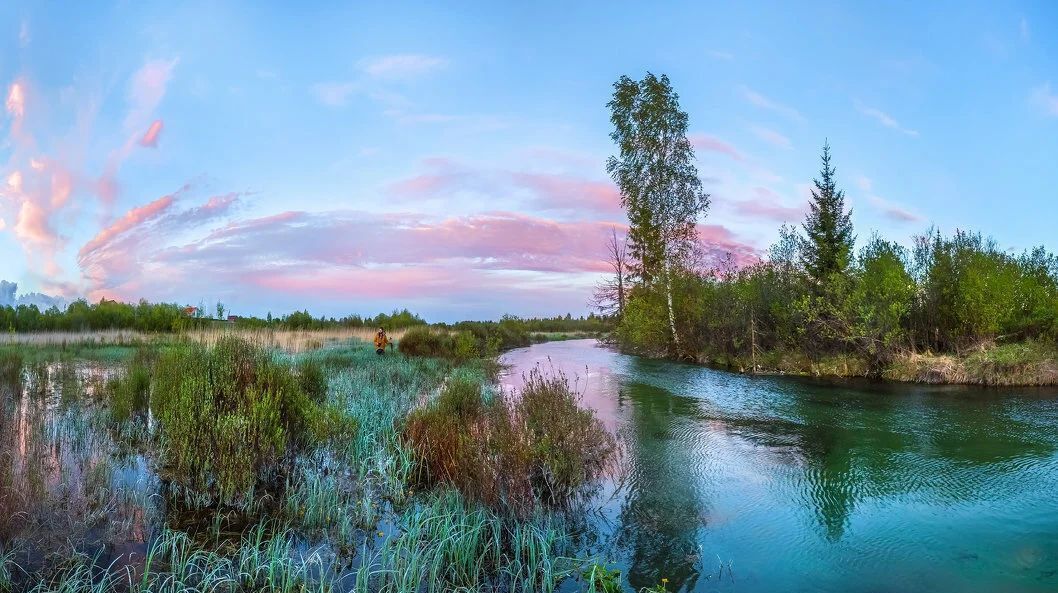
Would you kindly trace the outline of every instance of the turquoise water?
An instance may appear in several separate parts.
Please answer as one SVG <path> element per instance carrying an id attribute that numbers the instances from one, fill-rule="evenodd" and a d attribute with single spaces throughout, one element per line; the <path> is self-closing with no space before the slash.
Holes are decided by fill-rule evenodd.
<path id="1" fill-rule="evenodd" d="M 584 546 L 619 568 L 635 590 L 668 579 L 669 590 L 695 591 L 972 592 L 1058 592 L 1058 393 L 1031 389 L 999 390 L 959 387 L 934 387 L 745 376 L 701 367 L 625 356 L 586 340 L 541 344 L 508 353 L 503 359 L 512 367 L 504 382 L 517 386 L 521 373 L 537 365 L 565 373 L 608 426 L 624 435 L 626 478 L 620 488 L 608 488 L 599 498 L 600 511 L 592 519 L 598 538 Z"/>

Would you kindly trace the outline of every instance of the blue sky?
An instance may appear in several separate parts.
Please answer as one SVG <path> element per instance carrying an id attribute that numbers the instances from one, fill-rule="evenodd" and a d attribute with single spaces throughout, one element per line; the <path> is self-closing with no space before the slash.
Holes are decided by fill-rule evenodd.
<path id="1" fill-rule="evenodd" d="M 775 238 L 780 223 L 800 221 L 823 140 L 829 139 L 861 239 L 875 231 L 904 242 L 930 226 L 981 230 L 1015 250 L 1039 244 L 1058 249 L 1053 233 L 1058 177 L 1058 5 L 1047 2 L 967 3 L 608 3 L 419 3 L 183 3 L 90 3 L 73 5 L 17 3 L 0 6 L 0 79 L 6 96 L 0 139 L 0 277 L 53 294 L 198 303 L 222 300 L 237 314 L 305 308 L 325 314 L 365 313 L 408 306 L 435 320 L 585 312 L 609 225 L 624 223 L 603 163 L 612 150 L 605 104 L 617 76 L 667 73 L 682 98 L 713 207 L 702 223 L 702 240 L 713 253 L 749 261 Z"/>

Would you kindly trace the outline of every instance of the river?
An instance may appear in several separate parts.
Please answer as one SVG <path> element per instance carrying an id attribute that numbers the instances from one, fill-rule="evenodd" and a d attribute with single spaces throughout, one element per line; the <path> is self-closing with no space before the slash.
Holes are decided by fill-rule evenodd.
<path id="1" fill-rule="evenodd" d="M 521 375 L 539 364 L 545 372 L 563 372 L 605 423 L 624 437 L 626 479 L 615 497 L 610 487 L 599 499 L 593 523 L 600 538 L 588 549 L 619 568 L 635 590 L 667 580 L 669 591 L 984 592 L 1058 592 L 1058 392 L 1038 390 L 995 390 L 741 375 L 698 366 L 626 356 L 586 339 L 540 344 L 506 353 L 504 384 L 518 386 Z"/>

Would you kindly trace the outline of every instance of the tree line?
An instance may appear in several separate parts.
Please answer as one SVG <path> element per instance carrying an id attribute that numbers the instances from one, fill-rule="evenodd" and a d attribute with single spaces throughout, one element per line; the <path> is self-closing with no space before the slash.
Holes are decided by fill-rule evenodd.
<path id="1" fill-rule="evenodd" d="M 105 299 L 92 304 L 83 298 L 72 302 L 64 309 L 54 306 L 43 310 L 34 304 L 20 304 L 16 306 L 0 306 L 0 331 L 19 332 L 130 330 L 153 333 L 165 333 L 225 325 L 243 329 L 309 330 L 382 327 L 389 330 L 429 325 L 426 320 L 405 308 L 371 316 L 351 315 L 340 317 L 314 316 L 305 309 L 284 315 L 267 314 L 263 317 L 226 315 L 224 306 L 218 303 L 215 317 L 203 314 L 204 307 L 182 306 L 172 303 L 152 303 L 142 300 L 134 304 Z M 493 326 L 524 335 L 527 344 L 529 333 L 553 332 L 557 333 L 576 332 L 602 333 L 612 329 L 614 323 L 610 317 L 592 313 L 577 318 L 571 315 L 524 319 L 508 315 L 499 321 L 464 321 L 452 324 L 434 324 L 439 327 L 460 331 L 474 331 Z"/>
<path id="2" fill-rule="evenodd" d="M 800 227 L 783 225 L 779 239 L 756 264 L 739 266 L 730 261 L 708 262 L 699 249 L 695 228 L 710 206 L 693 165 L 694 153 L 686 137 L 688 120 L 667 77 L 648 74 L 641 82 L 622 77 L 614 86 L 610 109 L 617 152 L 606 165 L 619 189 L 630 226 L 625 239 L 614 234 L 607 248 L 614 273 L 596 288 L 596 305 L 617 319 L 616 340 L 627 350 L 747 366 L 765 353 L 793 352 L 813 360 L 837 353 L 859 356 L 878 372 L 896 355 L 909 352 L 956 353 L 1009 341 L 1058 342 L 1058 258 L 1041 246 L 1014 254 L 980 233 L 960 231 L 948 236 L 933 228 L 913 238 L 909 248 L 873 234 L 856 250 L 856 238 L 829 144 L 823 144 L 820 172 L 814 183 L 808 211 Z"/>

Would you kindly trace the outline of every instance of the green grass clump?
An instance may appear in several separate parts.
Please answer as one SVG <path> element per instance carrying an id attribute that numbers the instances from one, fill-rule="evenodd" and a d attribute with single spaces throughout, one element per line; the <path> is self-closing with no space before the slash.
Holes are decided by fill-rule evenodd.
<path id="1" fill-rule="evenodd" d="M 149 403 L 153 366 L 157 358 L 157 351 L 145 347 L 139 349 L 125 364 L 124 373 L 110 379 L 107 384 L 110 401 L 109 409 L 113 420 L 117 423 L 122 423 L 135 416 L 141 416 L 146 413 Z"/>
<path id="2" fill-rule="evenodd" d="M 594 562 L 582 571 L 582 577 L 587 583 L 587 593 L 621 593 L 623 589 L 620 570 L 607 568 L 604 564 Z"/>
<path id="3" fill-rule="evenodd" d="M 363 564 L 357 572 L 354 592 L 365 593 L 373 591 L 418 592 L 470 591 L 551 592 L 559 582 L 573 572 L 574 564 L 565 554 L 569 543 L 559 525 L 540 516 L 515 523 L 479 505 L 468 502 L 456 492 L 442 491 L 427 496 L 423 503 L 411 508 L 400 518 L 398 535 L 386 538 L 375 556 Z"/>
<path id="4" fill-rule="evenodd" d="M 316 409 L 291 366 L 274 353 L 233 337 L 225 337 L 211 348 L 192 343 L 179 344 L 163 353 L 155 366 L 151 405 L 160 425 L 160 457 L 164 476 L 178 484 L 227 504 L 240 503 L 259 484 L 276 484 L 281 471 L 292 462 L 297 451 L 310 445 L 311 428 Z"/>
<path id="5" fill-rule="evenodd" d="M 315 403 L 321 403 L 325 401 L 328 394 L 329 382 L 326 371 L 321 363 L 313 357 L 307 357 L 299 361 L 296 366 L 297 377 L 299 386 L 304 393 Z"/>
<path id="6" fill-rule="evenodd" d="M 22 376 L 22 370 L 24 359 L 23 355 L 19 351 L 12 349 L 4 349 L 0 351 L 0 380 L 12 383 L 20 383 Z"/>

